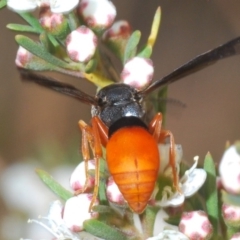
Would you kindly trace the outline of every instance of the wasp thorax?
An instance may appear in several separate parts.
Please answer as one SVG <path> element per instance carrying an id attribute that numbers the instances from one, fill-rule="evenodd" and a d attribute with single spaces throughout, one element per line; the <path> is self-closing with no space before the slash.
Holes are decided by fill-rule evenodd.
<path id="1" fill-rule="evenodd" d="M 144 114 L 144 110 L 142 104 L 142 97 L 140 93 L 136 90 L 130 86 L 123 84 L 114 84 L 106 87 L 100 90 L 96 96 L 98 100 L 98 106 L 93 106 L 92 111 L 92 116 L 98 116 L 108 127 L 114 123 L 117 120 L 123 117 L 132 116 L 139 117 L 137 118 L 142 118 Z"/>

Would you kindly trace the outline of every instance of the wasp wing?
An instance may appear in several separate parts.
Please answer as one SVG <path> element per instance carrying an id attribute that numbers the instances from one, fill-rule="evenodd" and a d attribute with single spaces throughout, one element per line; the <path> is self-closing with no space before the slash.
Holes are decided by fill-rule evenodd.
<path id="1" fill-rule="evenodd" d="M 93 96 L 89 95 L 69 84 L 63 83 L 51 78 L 38 74 L 36 74 L 28 70 L 19 67 L 19 71 L 21 75 L 23 81 L 26 81 L 33 82 L 41 86 L 54 90 L 58 92 L 72 97 L 84 103 L 97 106 L 97 101 Z"/>
<path id="2" fill-rule="evenodd" d="M 219 60 L 232 56 L 239 54 L 240 54 L 240 37 L 238 37 L 216 48 L 197 56 L 185 64 L 180 67 L 176 69 L 171 73 L 163 78 L 152 83 L 149 87 L 142 91 L 143 94 L 148 94 L 160 87 L 169 84 L 206 67 L 214 63 Z"/>

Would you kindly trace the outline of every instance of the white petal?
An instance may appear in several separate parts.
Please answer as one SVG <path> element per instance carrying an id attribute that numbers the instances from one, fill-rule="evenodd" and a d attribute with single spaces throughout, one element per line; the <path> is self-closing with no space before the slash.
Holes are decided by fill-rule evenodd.
<path id="1" fill-rule="evenodd" d="M 166 188 L 163 191 L 163 196 L 162 200 L 157 202 L 156 205 L 163 207 L 167 207 L 172 206 L 174 207 L 182 205 L 185 199 L 184 195 L 178 192 L 173 193 L 169 192 L 172 190 L 168 190 L 168 187 L 164 187 Z M 169 195 L 170 193 L 170 197 L 168 197 Z"/>
<path id="2" fill-rule="evenodd" d="M 189 240 L 189 238 L 180 232 L 179 231 L 171 230 L 165 230 L 162 232 L 157 236 L 146 239 L 148 240 Z"/>
<path id="3" fill-rule="evenodd" d="M 25 11 L 33 11 L 35 8 L 36 10 L 37 4 L 36 0 L 8 0 L 7 2 L 7 6 L 12 10 L 17 12 L 20 11 L 18 12 Z"/>
<path id="4" fill-rule="evenodd" d="M 67 13 L 74 9 L 78 4 L 79 0 L 50 0 L 50 7 L 52 12 L 57 13 Z"/>

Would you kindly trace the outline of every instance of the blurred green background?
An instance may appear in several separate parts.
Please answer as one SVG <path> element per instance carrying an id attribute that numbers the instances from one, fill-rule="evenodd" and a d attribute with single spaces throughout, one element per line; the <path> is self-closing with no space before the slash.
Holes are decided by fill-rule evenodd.
<path id="1" fill-rule="evenodd" d="M 64 160 L 76 163 L 81 157 L 79 153 L 80 134 L 77 125 L 78 120 L 82 119 L 87 122 L 90 120 L 90 108 L 72 99 L 31 84 L 23 84 L 20 80 L 14 63 L 16 52 L 18 48 L 14 40 L 15 33 L 5 29 L 6 23 L 17 23 L 21 21 L 16 14 L 4 8 L 0 13 L 0 68 L 1 72 L 0 85 L 0 174 L 4 174 L 5 170 L 17 163 L 25 163 L 27 159 L 34 159 L 34 166 L 41 165 L 53 167 L 60 164 Z M 118 11 L 117 20 L 124 19 L 130 22 L 133 30 L 138 29 L 142 32 L 142 42 L 146 41 L 156 8 L 160 5 L 162 9 L 162 18 L 160 30 L 152 58 L 155 66 L 154 80 L 159 79 L 197 55 L 217 46 L 240 35 L 240 1 L 232 0 L 225 1 L 213 0 L 209 1 L 179 0 L 153 0 L 145 1 L 133 0 L 129 1 L 125 0 L 119 1 L 113 1 Z M 170 107 L 167 116 L 167 129 L 171 130 L 175 137 L 176 143 L 183 144 L 184 158 L 190 162 L 195 155 L 199 155 L 202 161 L 207 151 L 211 152 L 216 162 L 220 160 L 227 140 L 234 141 L 240 138 L 240 55 L 220 62 L 210 67 L 169 86 L 169 97 L 183 102 L 187 107 L 183 109 L 177 106 Z M 59 74 L 54 76 L 63 81 L 68 82 L 91 94 L 95 95 L 95 87 L 83 80 L 69 78 Z M 2 200 L 1 208 L 2 216 L 6 216 L 6 203 Z M 2 229 L 7 227 L 3 223 Z M 26 171 L 21 173 L 26 175 Z M 18 181 L 17 177 L 13 180 Z"/>

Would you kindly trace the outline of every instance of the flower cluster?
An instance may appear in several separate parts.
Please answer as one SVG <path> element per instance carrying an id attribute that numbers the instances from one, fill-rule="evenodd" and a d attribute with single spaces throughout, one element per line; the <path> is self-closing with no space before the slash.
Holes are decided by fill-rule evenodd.
<path id="1" fill-rule="evenodd" d="M 67 191 L 47 173 L 41 170 L 36 170 L 39 177 L 65 202 L 56 201 L 51 205 L 48 216 L 37 220 L 29 220 L 44 227 L 57 239 L 146 239 L 151 240 L 174 239 L 207 239 L 219 237 L 218 227 L 223 220 L 230 231 L 222 231 L 223 236 L 227 235 L 229 239 L 238 239 L 240 230 L 240 209 L 239 204 L 240 184 L 240 148 L 238 143 L 227 149 L 220 164 L 219 170 L 220 176 L 217 189 L 215 166 L 210 155 L 205 156 L 204 169 L 197 168 L 199 158 L 195 156 L 193 166 L 189 168 L 182 160 L 182 149 L 180 145 L 176 145 L 174 150 L 168 143 L 158 145 L 160 154 L 159 161 L 161 165 L 153 193 L 145 210 L 140 216 L 130 210 L 121 191 L 110 174 L 105 159 L 100 159 L 100 166 L 93 160 L 82 162 L 78 165 L 72 174 L 70 180 L 71 192 Z M 127 84 L 140 91 L 148 86 L 152 81 L 154 70 L 151 55 L 158 31 L 160 20 L 160 7 L 155 13 L 151 31 L 146 44 L 138 51 L 138 46 L 141 35 L 140 31 L 132 31 L 129 23 L 125 20 L 115 21 L 116 13 L 116 8 L 113 3 L 108 0 L 22 0 L 8 0 L 6 4 L 12 10 L 18 13 L 29 25 L 9 24 L 8 28 L 18 31 L 36 34 L 40 37 L 38 42 L 24 35 L 17 35 L 16 40 L 19 46 L 15 62 L 18 67 L 38 71 L 51 70 L 87 79 L 100 88 L 116 82 Z M 118 73 L 107 53 L 100 47 L 104 45 L 122 62 L 122 72 Z M 219 217 L 218 199 L 220 189 L 224 200 L 222 207 L 223 218 Z M 170 151 L 173 151 L 176 159 L 175 165 L 171 164 Z M 35 10 L 39 8 L 39 18 L 34 18 L 30 12 Z"/>

